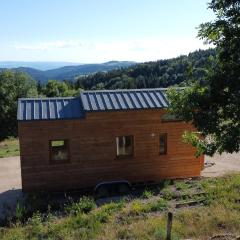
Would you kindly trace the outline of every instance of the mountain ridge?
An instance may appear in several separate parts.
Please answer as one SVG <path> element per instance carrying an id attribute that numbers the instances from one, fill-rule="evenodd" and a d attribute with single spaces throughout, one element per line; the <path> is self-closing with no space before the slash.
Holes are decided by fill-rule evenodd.
<path id="1" fill-rule="evenodd" d="M 17 68 L 22 67 L 29 68 L 33 68 L 37 70 L 41 70 L 43 71 L 58 68 L 65 66 L 71 66 L 82 65 L 83 63 L 72 62 L 62 61 L 0 61 L 0 68 Z"/>
<path id="2" fill-rule="evenodd" d="M 28 67 L 4 68 L 0 68 L 0 72 L 2 70 L 7 70 L 7 69 L 15 71 L 20 71 L 24 72 L 28 74 L 34 79 L 39 82 L 44 83 L 51 79 L 60 80 L 74 80 L 74 78 L 81 75 L 85 75 L 92 74 L 98 72 L 104 72 L 112 70 L 117 69 L 128 67 L 133 65 L 137 63 L 136 62 L 130 61 L 107 61 L 109 62 L 101 63 L 86 64 L 76 65 L 70 65 L 52 69 L 46 70 L 41 70 L 33 68 Z"/>

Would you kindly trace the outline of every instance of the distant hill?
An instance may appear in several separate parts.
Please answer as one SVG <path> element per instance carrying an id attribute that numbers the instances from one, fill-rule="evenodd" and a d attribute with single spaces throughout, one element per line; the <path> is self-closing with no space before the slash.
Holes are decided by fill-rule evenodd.
<path id="1" fill-rule="evenodd" d="M 111 61 L 109 62 L 98 64 L 85 64 L 74 66 L 65 66 L 58 68 L 44 71 L 33 68 L 27 67 L 8 68 L 6 67 L 0 68 L 0 70 L 10 69 L 12 70 L 25 72 L 26 73 L 36 80 L 42 82 L 40 83 L 44 83 L 50 79 L 59 80 L 74 80 L 77 76 L 92 74 L 98 72 L 104 72 L 109 71 L 115 69 L 119 69 L 128 67 L 137 63 L 129 61 Z"/>
<path id="2" fill-rule="evenodd" d="M 85 64 L 77 66 L 66 66 L 61 68 L 45 71 L 45 74 L 47 74 L 48 78 L 53 79 L 62 80 L 67 79 L 71 80 L 80 75 L 86 75 L 98 72 L 104 72 L 116 69 L 128 67 L 134 64 L 135 64 L 135 62 L 123 61 L 111 61 L 106 63 L 98 64 Z"/>
<path id="3" fill-rule="evenodd" d="M 32 68 L 20 67 L 11 69 L 24 72 L 28 74 L 34 79 L 42 83 L 46 83 L 49 79 L 58 80 L 75 80 L 75 88 L 92 89 L 113 89 L 136 88 L 145 88 L 166 87 L 174 85 L 178 85 L 185 86 L 189 84 L 189 81 L 193 81 L 198 80 L 203 81 L 207 74 L 208 70 L 211 65 L 216 53 L 215 49 L 210 49 L 206 50 L 198 50 L 191 53 L 174 58 L 142 63 L 138 63 L 126 61 L 114 61 L 98 64 L 85 64 L 74 66 L 66 66 L 54 69 L 42 71 Z"/>
<path id="4" fill-rule="evenodd" d="M 47 70 L 58 68 L 66 66 L 72 66 L 81 65 L 80 63 L 68 62 L 60 62 L 36 61 L 32 62 L 22 61 L 0 61 L 0 68 L 17 68 L 21 67 L 26 68 L 33 68 L 35 69 L 44 71 Z"/>
<path id="5" fill-rule="evenodd" d="M 136 88 L 144 88 L 167 87 L 177 85 L 185 86 L 189 84 L 189 82 L 197 80 L 203 81 L 207 75 L 208 69 L 211 68 L 212 61 L 214 61 L 216 52 L 215 49 L 210 49 L 206 50 L 198 50 L 188 54 L 189 55 L 183 55 L 175 58 L 155 61 L 136 64 L 127 68 L 119 69 L 106 72 L 100 72 L 86 76 L 79 76 L 75 82 L 76 88 L 91 89 L 113 89 Z"/>

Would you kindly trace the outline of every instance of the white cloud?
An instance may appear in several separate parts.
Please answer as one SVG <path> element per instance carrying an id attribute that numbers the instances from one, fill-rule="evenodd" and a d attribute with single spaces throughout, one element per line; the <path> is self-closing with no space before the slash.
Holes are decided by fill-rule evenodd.
<path id="1" fill-rule="evenodd" d="M 18 53 L 27 60 L 46 61 L 66 61 L 88 63 L 99 62 L 103 62 L 111 60 L 128 60 L 141 62 L 150 61 L 175 57 L 191 52 L 198 49 L 205 49 L 209 47 L 203 44 L 203 42 L 193 37 L 176 38 L 158 37 L 134 39 L 122 39 L 124 40 L 116 39 L 96 41 L 84 39 L 84 41 L 74 40 L 61 40 L 55 41 L 24 44 L 16 43 L 15 48 L 19 51 Z"/>
<path id="2" fill-rule="evenodd" d="M 106 61 L 114 59 L 119 60 L 127 60 L 140 61 L 140 62 L 176 57 L 180 55 L 187 54 L 195 50 L 209 48 L 209 46 L 204 45 L 203 42 L 195 38 L 146 38 L 144 39 L 132 40 L 104 42 L 100 42 L 93 44 L 93 47 L 86 52 L 82 49 L 86 55 L 85 56 L 91 60 L 100 61 Z"/>
<path id="3" fill-rule="evenodd" d="M 82 46 L 83 45 L 80 41 L 76 40 L 56 40 L 58 41 L 40 42 L 27 44 L 15 43 L 15 47 L 16 49 L 27 50 L 49 50 L 65 48 L 77 48 Z"/>

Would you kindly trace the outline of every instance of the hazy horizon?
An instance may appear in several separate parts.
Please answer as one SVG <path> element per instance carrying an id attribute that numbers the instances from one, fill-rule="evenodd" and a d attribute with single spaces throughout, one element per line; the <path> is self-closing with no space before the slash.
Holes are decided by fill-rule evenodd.
<path id="1" fill-rule="evenodd" d="M 111 61 L 100 63 L 80 63 L 74 62 L 56 61 L 0 61 L 0 70 L 1 68 L 5 68 L 9 69 L 22 67 L 27 68 L 33 68 L 38 70 L 42 70 L 42 71 L 55 69 L 67 66 L 76 66 L 92 64 L 102 64 L 112 62 L 130 62 L 128 61 L 123 61 L 111 60 Z M 139 62 L 134 62 L 137 63 L 141 63 Z"/>
<path id="2" fill-rule="evenodd" d="M 164 58 L 160 59 L 145 61 L 141 62 L 139 61 L 119 60 L 113 59 L 108 61 L 102 62 L 97 62 L 81 63 L 77 62 L 57 61 L 13 61 L 9 60 L 5 61 L 1 61 L 0 59 L 0 68 L 11 68 L 26 67 L 35 68 L 35 69 L 44 71 L 67 66 L 87 65 L 90 64 L 102 64 L 112 62 L 133 62 L 137 64 L 139 63 L 155 61 L 168 59 L 172 59 L 170 58 Z M 176 58 L 181 56 L 182 55 L 187 55 L 192 52 L 187 53 L 185 54 L 181 54 L 171 58 Z M 202 49 L 197 49 L 193 51 L 197 51 Z"/>

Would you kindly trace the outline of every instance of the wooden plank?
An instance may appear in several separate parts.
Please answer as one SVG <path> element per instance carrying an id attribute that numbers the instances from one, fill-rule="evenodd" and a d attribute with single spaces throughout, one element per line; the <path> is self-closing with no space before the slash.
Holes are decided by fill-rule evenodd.
<path id="1" fill-rule="evenodd" d="M 165 178 L 179 178 L 184 177 L 199 176 L 204 160 L 203 156 L 197 159 L 194 157 L 195 149 L 191 146 L 182 142 L 182 135 L 186 129 L 190 131 L 194 129 L 191 125 L 181 122 L 161 122 L 161 116 L 165 114 L 165 110 L 136 110 L 130 111 L 87 113 L 86 119 L 72 120 L 45 121 L 19 122 L 19 132 L 23 186 L 24 190 L 35 190 L 45 188 L 43 189 L 72 188 L 87 187 L 96 184 L 100 180 L 109 180 L 119 178 L 123 178 L 133 181 L 157 180 Z M 53 139 L 69 139 L 70 161 L 68 164 L 49 165 L 49 140 Z M 115 136 L 134 135 L 134 157 L 127 159 L 116 159 L 116 149 Z M 168 147 L 168 151 L 166 155 L 159 155 L 159 133 L 167 133 L 168 137 L 167 141 Z"/>

